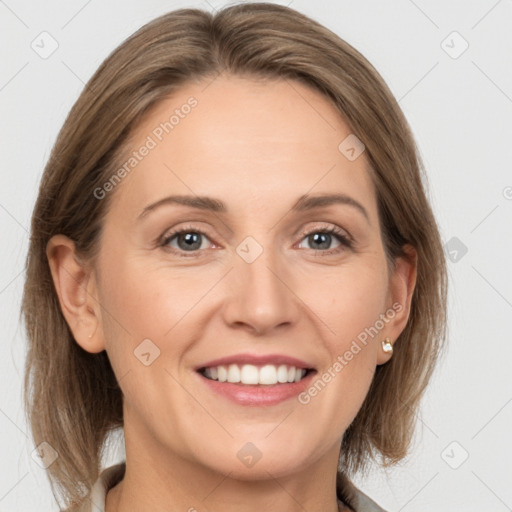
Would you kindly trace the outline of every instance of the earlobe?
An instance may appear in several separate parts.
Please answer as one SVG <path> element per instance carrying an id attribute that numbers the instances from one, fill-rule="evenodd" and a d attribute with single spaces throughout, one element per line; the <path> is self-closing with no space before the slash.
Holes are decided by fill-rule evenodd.
<path id="1" fill-rule="evenodd" d="M 74 242 L 66 236 L 58 234 L 52 237 L 47 244 L 46 253 L 62 313 L 77 343 L 85 350 L 92 353 L 100 352 L 105 349 L 101 331 L 98 327 L 100 318 L 97 313 L 99 310 L 95 292 L 94 274 L 80 259 L 77 254 Z"/>
<path id="2" fill-rule="evenodd" d="M 385 350 L 384 345 L 378 347 L 378 351 L 377 364 L 383 364 L 390 360 L 392 356 L 395 342 L 406 326 L 410 315 L 412 299 L 413 293 L 416 285 L 417 269 L 417 252 L 413 246 L 407 244 L 404 248 L 407 256 L 397 258 L 393 272 L 390 276 L 389 283 L 389 287 L 388 300 L 390 307 L 394 312 L 393 316 L 386 327 L 385 335 L 389 337 L 392 345 L 391 349 Z M 399 346 L 395 347 L 399 350 Z"/>

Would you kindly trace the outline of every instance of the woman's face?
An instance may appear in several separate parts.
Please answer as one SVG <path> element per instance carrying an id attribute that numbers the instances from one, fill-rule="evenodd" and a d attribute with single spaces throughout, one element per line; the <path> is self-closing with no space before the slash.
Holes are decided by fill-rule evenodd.
<path id="1" fill-rule="evenodd" d="M 127 450 L 140 460 L 184 461 L 243 479 L 276 477 L 307 469 L 316 463 L 337 460 L 342 435 L 358 411 L 366 395 L 377 365 L 389 360 L 380 343 L 386 336 L 394 341 L 406 325 L 411 290 L 410 270 L 404 262 L 393 274 L 388 272 L 378 220 L 376 194 L 368 173 L 366 155 L 332 105 L 322 95 L 297 82 L 280 81 L 264 82 L 221 75 L 211 82 L 189 84 L 155 108 L 137 129 L 125 170 L 95 195 L 113 194 L 111 207 L 106 216 L 94 281 L 99 327 L 93 338 L 82 344 L 89 351 L 106 349 L 123 393 Z M 299 369 L 309 370 L 300 382 L 284 383 L 275 380 L 296 380 Z M 346 199 L 321 202 L 320 197 L 340 194 Z M 235 380 L 242 378 L 245 383 L 221 382 L 212 378 Z M 199 371 L 207 366 L 209 378 Z"/>

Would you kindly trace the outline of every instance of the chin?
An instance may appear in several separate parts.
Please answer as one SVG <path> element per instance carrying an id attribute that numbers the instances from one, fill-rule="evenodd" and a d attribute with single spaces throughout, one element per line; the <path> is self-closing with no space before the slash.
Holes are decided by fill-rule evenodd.
<path id="1" fill-rule="evenodd" d="M 266 447 L 257 448 L 257 443 L 242 443 L 240 447 L 226 449 L 213 460 L 203 460 L 203 464 L 208 466 L 214 471 L 226 475 L 233 479 L 245 481 L 267 480 L 272 477 L 278 478 L 293 474 L 306 468 L 312 459 L 305 454 L 304 449 L 293 454 L 289 449 L 283 450 L 285 443 L 280 443 L 279 447 L 267 442 Z"/>
<path id="2" fill-rule="evenodd" d="M 297 472 L 301 461 L 297 461 L 297 463 L 287 462 L 277 465 L 269 461 L 265 462 L 261 458 L 253 467 L 245 467 L 240 463 L 227 462 L 225 465 L 210 468 L 224 475 L 229 475 L 229 478 L 233 480 L 252 482 L 268 480 L 272 478 L 282 478 Z"/>

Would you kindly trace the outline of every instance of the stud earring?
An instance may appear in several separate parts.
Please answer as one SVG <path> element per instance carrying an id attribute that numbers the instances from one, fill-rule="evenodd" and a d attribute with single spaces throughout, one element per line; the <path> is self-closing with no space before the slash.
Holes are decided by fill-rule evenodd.
<path id="1" fill-rule="evenodd" d="M 94 330 L 92 334 L 91 332 L 90 336 L 89 334 L 88 337 L 90 340 L 96 331 L 97 327 L 97 324 Z"/>
<path id="2" fill-rule="evenodd" d="M 386 353 L 392 354 L 393 352 L 393 346 L 391 342 L 390 338 L 387 338 L 381 342 L 383 350 Z"/>

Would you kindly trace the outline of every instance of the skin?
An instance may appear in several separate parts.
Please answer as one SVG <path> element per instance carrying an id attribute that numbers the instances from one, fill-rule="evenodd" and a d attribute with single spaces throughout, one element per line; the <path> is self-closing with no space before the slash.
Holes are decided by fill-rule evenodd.
<path id="1" fill-rule="evenodd" d="M 78 344 L 92 354 L 106 349 L 123 393 L 127 469 L 124 479 L 107 494 L 106 512 L 202 510 L 217 511 L 337 511 L 335 476 L 342 435 L 361 407 L 378 364 L 385 364 L 391 356 L 383 351 L 380 341 L 387 337 L 394 341 L 406 326 L 416 277 L 415 259 L 397 259 L 394 272 L 388 272 L 378 219 L 376 193 L 369 174 L 365 154 L 350 162 L 337 147 L 351 132 L 332 105 L 321 94 L 299 83 L 276 80 L 272 82 L 222 75 L 210 83 L 190 83 L 158 105 L 134 132 L 133 149 L 139 148 L 156 127 L 193 95 L 199 103 L 113 190 L 112 205 L 105 218 L 99 258 L 93 267 L 79 260 L 72 241 L 59 234 L 49 242 L 47 252 L 61 307 Z M 210 391 L 194 370 L 198 364 L 231 354 L 286 354 L 311 362 L 321 376 L 364 329 L 371 326 L 396 302 L 403 307 L 367 345 L 305 406 L 295 397 L 275 406 L 240 406 Z M 144 207 L 171 194 L 211 196 L 226 202 L 228 213 L 203 211 L 186 206 L 167 204 L 136 220 Z M 302 194 L 319 195 L 335 191 L 347 194 L 365 206 L 369 221 L 354 206 L 336 204 L 297 214 L 290 209 Z M 177 237 L 168 243 L 177 253 L 157 246 L 154 240 L 176 228 L 190 228 L 204 232 L 200 248 L 188 253 Z M 352 248 L 342 245 L 334 236 L 324 244 L 302 235 L 303 229 L 315 233 L 336 225 L 354 240 Z M 134 354 L 134 350 L 147 337 L 160 349 L 161 354 L 147 367 Z M 249 264 L 235 250 L 247 236 L 254 237 L 264 252 Z M 261 459 L 250 468 L 241 463 L 236 453 L 249 441 L 261 451 Z"/>

